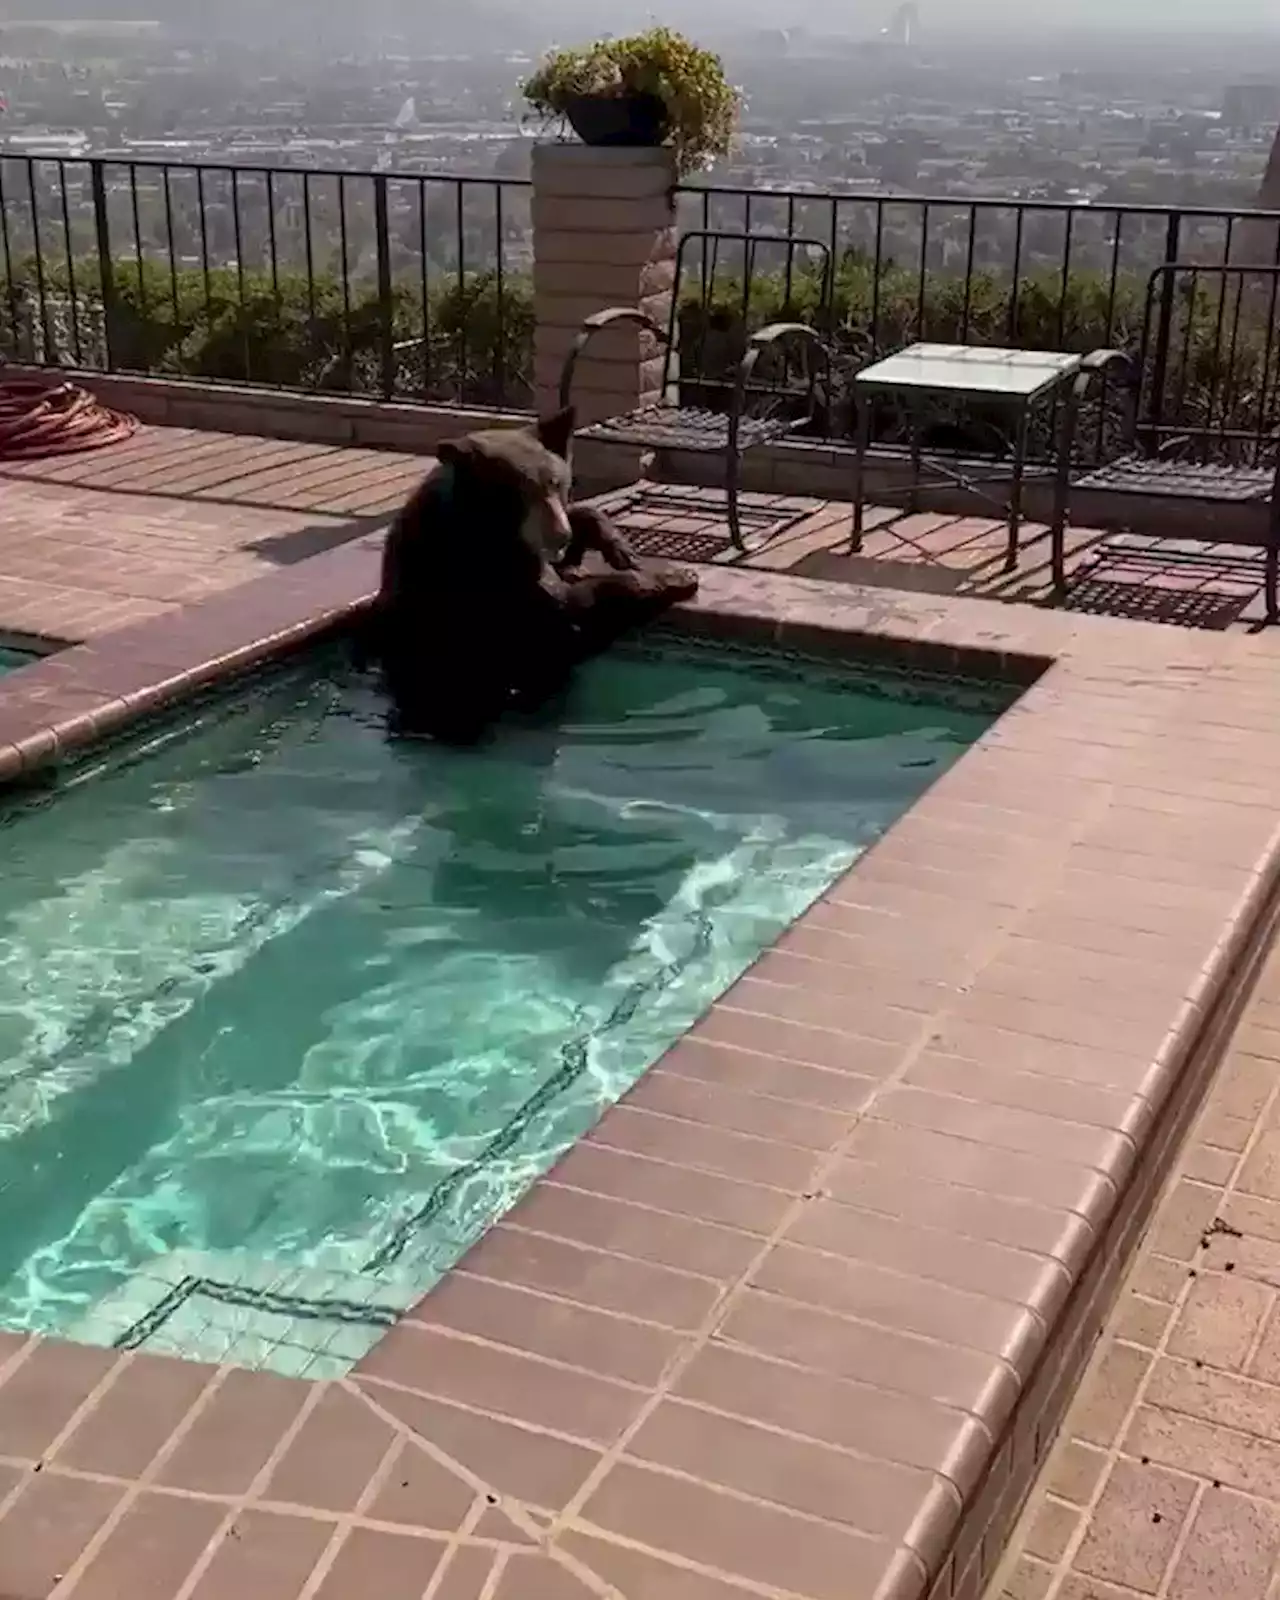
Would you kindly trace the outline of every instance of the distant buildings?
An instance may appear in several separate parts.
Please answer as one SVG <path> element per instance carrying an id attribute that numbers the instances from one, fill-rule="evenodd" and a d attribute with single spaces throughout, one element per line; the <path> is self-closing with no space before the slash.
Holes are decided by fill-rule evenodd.
<path id="1" fill-rule="evenodd" d="M 908 49 L 917 42 L 920 20 L 919 6 L 909 2 L 898 6 L 889 25 L 883 30 L 883 34 L 889 41 Z"/>
<path id="2" fill-rule="evenodd" d="M 929 217 L 931 241 L 944 251 L 950 230 L 965 234 L 968 200 L 1001 199 L 1121 206 L 1151 203 L 1224 210 L 1253 204 L 1280 115 L 1280 58 L 1268 82 L 1266 55 L 1253 46 L 1205 63 L 1194 48 L 1165 57 L 1120 56 L 1106 41 L 1071 49 L 1024 39 L 943 35 L 947 7 L 881 0 L 842 23 L 849 31 L 737 29 L 722 45 L 729 72 L 748 92 L 742 140 L 712 183 L 849 195 L 848 217 L 871 217 L 859 197 L 923 192 L 943 202 Z M 529 67 L 518 36 L 468 55 L 435 36 L 424 48 L 369 37 L 359 49 L 329 50 L 310 33 L 285 45 L 241 39 L 199 39 L 169 28 L 117 36 L 107 49 L 94 31 L 34 34 L 16 51 L 0 22 L 0 92 L 10 103 L 0 123 L 0 145 L 17 154 L 147 156 L 176 163 L 197 159 L 223 164 L 520 178 L 527 174 L 529 144 L 517 85 Z M 475 11 L 514 0 L 471 0 L 449 12 L 476 32 Z M 311 0 L 278 0 L 283 18 Z M 205 0 L 174 0 L 194 13 Z M 369 0 L 373 16 L 393 0 Z M 228 0 L 237 11 L 257 0 Z"/>
<path id="3" fill-rule="evenodd" d="M 1251 137 L 1276 125 L 1280 120 L 1280 82 L 1251 82 L 1229 86 L 1224 92 L 1222 114 L 1223 125 L 1232 132 Z"/>

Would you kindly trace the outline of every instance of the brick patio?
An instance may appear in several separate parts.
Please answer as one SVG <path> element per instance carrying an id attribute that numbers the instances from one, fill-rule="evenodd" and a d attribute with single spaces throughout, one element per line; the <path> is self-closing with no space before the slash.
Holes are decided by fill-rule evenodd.
<path id="1" fill-rule="evenodd" d="M 863 648 L 1015 674 L 1032 658 L 1054 666 L 1003 720 L 347 1378 L 316 1384 L 43 1340 L 0 1344 L 0 1594 L 11 1600 L 338 1599 L 357 1590 L 403 1600 L 977 1600 L 1075 1383 L 1230 1017 L 1228 980 L 1277 884 L 1275 636 L 1155 627 L 945 594 L 936 575 L 905 593 L 712 567 L 689 623 L 818 649 Z M 423 467 L 413 459 L 324 450 L 325 479 L 283 447 L 171 433 L 146 433 L 116 457 L 75 458 L 4 480 L 0 556 L 39 549 L 18 632 L 79 596 L 91 645 L 13 675 L 0 699 L 0 769 L 34 766 L 312 628 L 369 593 L 377 564 L 368 533 Z M 1099 1530 L 1117 1498 L 1155 1532 L 1223 1526 L 1223 1548 L 1264 1567 L 1277 1514 L 1264 1506 L 1270 1413 L 1211 1387 L 1228 1344 L 1249 1400 L 1265 1393 L 1268 1138 L 1238 1126 L 1262 1110 L 1255 1082 L 1174 1193 L 1174 1246 L 1157 1231 L 1157 1278 L 1121 1306 L 1121 1375 L 1103 1378 L 1113 1432 L 1087 1441 L 1105 1459 L 1086 1489 L 1061 1483 L 1013 1583 L 1055 1582 L 1067 1600 L 1132 1600 L 1158 1567 L 1161 1595 L 1263 1600 L 1266 1587 L 1205 1588 L 1203 1565 L 1133 1567 L 1111 1591 L 1083 1578 L 1091 1540 L 1077 1508 L 1099 1492 Z M 1146 1506 L 1114 1444 L 1135 1402 L 1143 1341 L 1164 1340 L 1179 1296 L 1193 1350 L 1160 1346 L 1191 1388 L 1143 1391 L 1153 1415 L 1141 1449 L 1166 1498 Z M 847 509 L 761 500 L 752 567 L 829 561 Z M 987 570 L 991 525 L 885 532 L 942 572 Z M 1204 1237 L 1204 1277 L 1249 1305 L 1174 1288 Z M 694 499 L 680 537 L 714 543 L 705 502 Z M 289 540 L 341 546 L 310 561 L 281 561 Z M 1237 1144 L 1242 1210 L 1219 1198 Z M 1237 1440 L 1230 1474 L 1202 1458 Z M 100 555 L 122 525 L 120 560 Z M 1255 1073 L 1268 1077 L 1280 1030 Z"/>
<path id="2" fill-rule="evenodd" d="M 384 524 L 428 465 L 422 457 L 385 451 L 255 438 L 164 427 L 144 427 L 132 441 L 97 453 L 0 468 L 0 628 L 79 640 L 164 611 L 307 557 Z M 1027 526 L 1019 571 L 1003 573 L 1004 526 L 989 519 L 871 511 L 862 555 L 848 557 L 849 507 L 814 499 L 756 494 L 744 497 L 750 566 L 831 581 L 1036 604 L 1049 596 L 1047 536 L 1043 527 Z M 1081 528 L 1071 533 L 1072 610 L 1211 629 L 1253 625 L 1260 616 L 1260 559 L 1251 552 L 1168 545 Z M 639 497 L 628 492 L 605 497 L 642 551 L 692 561 L 733 562 L 721 498 L 714 492 L 676 485 L 648 485 Z"/>
<path id="3" fill-rule="evenodd" d="M 1027 1512 L 992 1600 L 1129 1600 L 1138 1595 L 1183 1600 L 1269 1600 L 1280 1582 L 1280 1077 L 1280 955 L 1274 951 L 1117 1305 L 1055 1452 Z"/>
<path id="4" fill-rule="evenodd" d="M 204 433 L 179 428 L 142 428 L 132 441 L 94 453 L 0 467 L 0 627 L 11 632 L 79 641 L 207 597 L 280 567 L 288 567 L 385 522 L 426 468 L 424 460 L 411 455 Z"/>

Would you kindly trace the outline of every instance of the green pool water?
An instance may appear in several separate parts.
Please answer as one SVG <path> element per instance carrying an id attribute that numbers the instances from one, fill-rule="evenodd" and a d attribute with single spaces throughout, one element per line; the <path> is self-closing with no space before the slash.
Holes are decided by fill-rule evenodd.
<path id="1" fill-rule="evenodd" d="M 29 653 L 5 647 L 0 646 L 0 676 L 30 662 L 34 657 Z"/>
<path id="2" fill-rule="evenodd" d="M 465 754 L 388 740 L 376 689 L 336 655 L 305 664 L 96 760 L 52 796 L 0 814 L 0 1325 L 208 1355 L 212 1312 L 194 1310 L 197 1279 L 222 1283 L 218 1355 L 282 1367 L 297 1318 L 321 1318 L 339 1359 L 357 1307 L 393 1306 L 431 1284 L 1004 709 L 988 694 L 665 640 L 595 662 L 555 713 L 507 726 L 489 749 Z"/>

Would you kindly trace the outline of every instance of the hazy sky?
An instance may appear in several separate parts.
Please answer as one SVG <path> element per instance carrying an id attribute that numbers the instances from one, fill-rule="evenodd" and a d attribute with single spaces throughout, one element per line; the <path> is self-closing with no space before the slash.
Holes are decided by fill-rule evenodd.
<path id="1" fill-rule="evenodd" d="M 1181 31 L 1274 31 L 1280 39 L 1280 0 L 919 0 L 923 26 L 949 33 L 968 24 L 1011 26 L 1019 33 L 1074 26 L 1101 26 L 1133 33 L 1157 25 Z M 826 0 L 746 0 L 730 5 L 727 0 L 710 0 L 705 9 L 719 16 L 739 10 L 755 23 L 763 10 L 784 26 L 797 22 L 832 26 L 839 16 L 838 31 L 872 32 L 886 21 L 895 8 L 895 0 L 846 0 L 834 10 Z M 672 0 L 649 0 L 655 12 L 672 10 Z M 681 0 L 680 9 L 688 10 L 688 0 Z"/>
<path id="2" fill-rule="evenodd" d="M 1280 43 L 1280 0 L 918 0 L 925 32 L 943 36 L 969 27 L 1007 29 L 1014 37 L 1078 28 L 1138 34 L 1159 26 L 1171 31 L 1210 34 L 1266 33 Z M 552 27 L 565 17 L 606 26 L 627 26 L 644 19 L 668 20 L 693 29 L 698 19 L 714 20 L 717 26 L 803 25 L 821 31 L 867 36 L 878 32 L 897 7 L 893 0 L 786 0 L 544 0 L 532 7 L 524 0 L 493 0 L 493 10 L 540 13 Z M 188 16 L 199 13 L 206 0 L 0 0 L 0 21 L 13 16 Z M 374 9 L 380 16 L 414 17 L 419 23 L 445 11 L 468 10 L 450 0 L 375 0 Z M 359 12 L 348 0 L 289 0 L 286 10 L 330 15 L 347 10 Z M 238 14 L 252 8 L 255 0 L 211 0 L 214 14 L 225 3 Z M 1274 72 L 1275 62 L 1259 61 L 1258 71 Z"/>
<path id="3" fill-rule="evenodd" d="M 1107 23 L 1116 27 L 1136 29 L 1154 24 L 1201 29 L 1223 26 L 1260 28 L 1268 24 L 1280 28 L 1280 0 L 1056 0 L 1043 10 L 1065 25 L 1072 22 Z M 930 16 L 940 25 L 970 16 L 992 21 L 1028 21 L 1038 8 L 1028 6 L 1024 0 L 937 0 L 932 6 L 927 1 L 922 11 L 927 21 Z"/>
<path id="4" fill-rule="evenodd" d="M 1170 28 L 1206 30 L 1217 28 L 1271 28 L 1280 33 L 1280 0 L 1052 0 L 1052 4 L 1028 4 L 1026 0 L 921 0 L 922 22 L 948 31 L 971 20 L 986 23 L 1016 24 L 1020 30 L 1031 25 L 1103 24 L 1120 30 L 1139 30 L 1157 24 Z M 854 17 L 887 13 L 893 9 L 893 0 L 863 0 L 849 9 Z M 809 0 L 793 0 L 796 4 L 807 5 Z"/>
<path id="5" fill-rule="evenodd" d="M 1171 31 L 1232 34 L 1242 32 L 1274 34 L 1280 44 L 1280 0 L 919 0 L 924 30 L 947 35 L 967 26 L 1007 28 L 1016 35 L 1075 28 L 1100 28 L 1132 34 L 1160 26 Z M 896 0 L 842 0 L 834 9 L 827 0 L 700 0 L 696 9 L 689 0 L 598 0 L 596 13 L 616 6 L 636 7 L 684 23 L 692 10 L 721 24 L 736 16 L 754 27 L 770 20 L 780 26 L 800 25 L 855 34 L 873 34 L 887 21 L 896 8 Z M 576 7 L 585 0 L 562 0 L 563 5 Z"/>

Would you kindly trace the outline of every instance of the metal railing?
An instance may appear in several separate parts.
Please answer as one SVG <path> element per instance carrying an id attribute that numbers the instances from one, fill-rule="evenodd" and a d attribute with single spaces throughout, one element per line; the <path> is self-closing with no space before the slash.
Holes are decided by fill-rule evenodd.
<path id="1" fill-rule="evenodd" d="M 532 403 L 533 296 L 529 184 L 506 179 L 103 158 L 50 158 L 0 153 L 0 355 L 46 364 L 523 410 Z M 699 186 L 680 190 L 681 220 L 687 230 L 823 239 L 834 266 L 829 297 L 818 262 L 762 250 L 695 262 L 681 287 L 681 347 L 731 364 L 750 328 L 776 319 L 822 320 L 842 375 L 916 339 L 1082 350 L 1117 346 L 1145 356 L 1146 413 L 1156 433 L 1191 432 L 1232 452 L 1263 447 L 1280 424 L 1280 339 L 1275 337 L 1275 300 L 1251 295 L 1225 313 L 1208 292 L 1168 275 L 1150 327 L 1143 331 L 1150 274 L 1167 262 L 1280 263 L 1280 213 Z M 991 443 L 991 419 L 970 416 L 953 421 L 956 446 Z M 849 428 L 848 408 L 835 403 L 825 426 L 837 438 Z M 1107 396 L 1094 429 L 1081 431 L 1105 454 Z"/>
<path id="2" fill-rule="evenodd" d="M 1140 364 L 1145 420 L 1155 435 L 1193 435 L 1201 459 L 1220 453 L 1233 459 L 1269 448 L 1280 420 L 1280 354 L 1273 275 L 1252 289 L 1246 277 L 1235 279 L 1226 305 L 1221 281 L 1211 286 L 1186 275 L 1163 275 L 1154 307 L 1147 301 L 1153 273 L 1168 262 L 1272 266 L 1280 262 L 1280 213 L 975 198 L 816 193 L 810 190 L 699 186 L 681 191 L 681 223 L 688 228 L 823 238 L 835 263 L 833 303 L 822 315 L 846 373 L 917 340 L 1077 351 L 1122 347 Z M 703 274 L 716 285 L 708 296 L 702 282 L 686 293 L 686 324 L 697 316 L 723 327 L 727 319 L 753 326 L 791 317 L 816 318 L 820 273 L 765 276 L 741 258 L 729 268 Z M 1086 452 L 1101 456 L 1117 438 L 1125 411 L 1118 395 L 1104 391 L 1091 426 L 1080 431 Z M 989 442 L 997 420 L 969 414 L 945 424 L 958 448 Z M 831 424 L 842 435 L 850 423 L 847 410 Z"/>
<path id="3" fill-rule="evenodd" d="M 503 179 L 141 160 L 50 158 L 0 153 L 0 354 L 38 364 L 495 407 L 526 408 L 531 402 L 531 315 L 528 184 Z"/>

